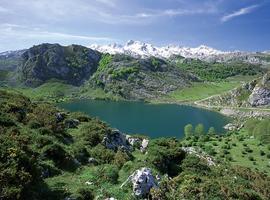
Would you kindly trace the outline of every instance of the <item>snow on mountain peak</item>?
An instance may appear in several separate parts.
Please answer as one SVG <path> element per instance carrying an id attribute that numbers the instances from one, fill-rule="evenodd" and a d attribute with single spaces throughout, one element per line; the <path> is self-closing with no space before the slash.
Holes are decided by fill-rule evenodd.
<path id="1" fill-rule="evenodd" d="M 138 41 L 130 40 L 124 45 L 115 44 L 107 45 L 91 45 L 90 48 L 97 50 L 104 53 L 116 54 L 119 53 L 129 55 L 135 57 L 139 57 L 144 58 L 152 56 L 163 58 L 168 58 L 173 55 L 178 55 L 189 58 L 205 58 L 210 56 L 214 56 L 223 54 L 232 53 L 230 52 L 225 52 L 203 45 L 194 48 L 178 46 L 176 45 L 171 45 L 160 47 L 155 46 L 151 44 Z"/>

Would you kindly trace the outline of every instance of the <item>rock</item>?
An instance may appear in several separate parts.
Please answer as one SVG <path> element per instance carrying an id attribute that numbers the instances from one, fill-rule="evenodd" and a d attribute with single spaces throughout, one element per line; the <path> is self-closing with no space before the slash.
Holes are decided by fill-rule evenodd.
<path id="1" fill-rule="evenodd" d="M 205 152 L 201 151 L 200 152 L 193 147 L 182 147 L 182 150 L 189 154 L 192 154 L 200 158 L 201 159 L 205 160 L 209 166 L 214 166 L 217 164 L 215 163 L 213 158 L 207 154 Z"/>
<path id="2" fill-rule="evenodd" d="M 147 146 L 148 148 L 149 140 L 145 139 L 143 139 L 140 149 L 142 153 L 143 151 L 143 153 L 146 152 Z"/>
<path id="3" fill-rule="evenodd" d="M 147 168 L 142 168 L 137 170 L 131 175 L 128 178 L 121 186 L 121 189 L 127 182 L 131 181 L 133 185 L 133 191 L 135 196 L 141 198 L 146 197 L 149 193 L 152 187 L 153 188 L 157 188 L 158 186 L 154 177 L 152 174 L 152 173 L 151 169 Z"/>
<path id="4" fill-rule="evenodd" d="M 87 185 L 93 185 L 93 182 L 87 181 L 84 183 Z"/>
<path id="5" fill-rule="evenodd" d="M 140 146 L 142 141 L 140 138 L 133 137 L 129 135 L 126 135 L 126 139 L 128 140 L 129 144 L 133 146 L 133 147 L 136 146 Z"/>
<path id="6" fill-rule="evenodd" d="M 97 165 L 98 163 L 98 161 L 94 158 L 90 157 L 88 160 L 89 165 L 90 164 Z"/>
<path id="7" fill-rule="evenodd" d="M 58 122 L 62 122 L 63 121 L 65 117 L 63 113 L 58 112 L 58 114 L 57 112 L 55 116 L 56 116 L 57 123 Z"/>
<path id="8" fill-rule="evenodd" d="M 248 100 L 251 105 L 254 106 L 258 106 L 269 105 L 270 103 L 270 89 L 258 86 L 256 86 L 253 91 L 251 95 L 250 95 Z"/>
<path id="9" fill-rule="evenodd" d="M 226 124 L 223 128 L 227 130 L 232 131 L 238 130 L 238 126 L 235 124 L 230 123 Z"/>
<path id="10" fill-rule="evenodd" d="M 79 120 L 75 119 L 68 119 L 66 120 L 65 121 L 65 127 L 68 128 L 78 128 L 76 127 L 80 124 Z"/>
<path id="11" fill-rule="evenodd" d="M 119 149 L 126 151 L 131 151 L 132 149 L 132 147 L 126 138 L 126 135 L 120 132 L 119 130 L 115 129 L 111 131 L 111 133 L 105 135 L 102 142 L 106 148 L 111 149 L 115 151 L 117 151 Z"/>

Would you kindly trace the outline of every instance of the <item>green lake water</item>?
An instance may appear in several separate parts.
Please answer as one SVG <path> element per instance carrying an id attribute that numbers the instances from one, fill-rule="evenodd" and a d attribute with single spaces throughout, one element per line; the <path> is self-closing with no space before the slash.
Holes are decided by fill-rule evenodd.
<path id="1" fill-rule="evenodd" d="M 100 119 L 108 123 L 112 127 L 116 128 L 125 133 L 134 134 L 141 134 L 150 136 L 151 138 L 162 137 L 182 137 L 184 132 L 184 126 L 189 123 L 194 126 L 200 123 L 204 124 L 206 130 L 212 126 L 220 133 L 224 132 L 223 126 L 231 121 L 226 117 L 218 113 L 194 107 L 184 105 L 168 104 L 149 104 L 141 102 L 129 102 L 121 101 L 117 102 L 113 101 L 91 100 L 79 100 L 77 101 L 61 103 L 59 106 L 70 111 L 80 111 Z"/>

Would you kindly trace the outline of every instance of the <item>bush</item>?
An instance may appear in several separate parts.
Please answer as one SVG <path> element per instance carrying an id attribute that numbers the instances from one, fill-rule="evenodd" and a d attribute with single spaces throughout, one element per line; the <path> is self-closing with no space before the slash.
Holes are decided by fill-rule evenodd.
<path id="1" fill-rule="evenodd" d="M 184 159 L 185 155 L 185 153 L 181 148 L 178 141 L 174 139 L 168 139 L 163 138 L 159 139 L 153 140 L 150 143 L 148 150 L 148 159 L 150 163 L 157 167 L 157 169 L 161 171 L 162 173 L 166 173 L 171 176 L 173 176 L 177 175 L 180 171 L 180 164 L 183 159 Z"/>
<path id="2" fill-rule="evenodd" d="M 120 168 L 128 161 L 131 160 L 131 155 L 128 155 L 127 153 L 120 150 L 118 150 L 114 157 L 114 159 L 113 163 Z"/>
<path id="3" fill-rule="evenodd" d="M 260 155 L 263 156 L 265 155 L 265 152 L 262 150 L 260 150 Z"/>
<path id="4" fill-rule="evenodd" d="M 41 177 L 41 172 L 36 154 L 29 148 L 28 143 L 29 139 L 23 136 L 19 136 L 9 135 L 1 135 L 0 140 L 0 186 L 0 199 L 5 199 L 9 200 L 22 199 L 26 198 L 25 195 L 30 192 L 28 188 L 32 185 L 42 181 L 40 177 Z"/>
<path id="5" fill-rule="evenodd" d="M 80 133 L 82 136 L 84 141 L 86 141 L 86 145 L 88 145 L 91 147 L 93 147 L 99 144 L 102 140 L 105 135 L 110 133 L 110 129 L 108 128 L 106 124 L 96 119 L 94 119 L 84 124 L 80 131 Z"/>
<path id="6" fill-rule="evenodd" d="M 98 163 L 112 163 L 112 162 L 114 159 L 115 155 L 114 151 L 110 150 L 111 149 L 106 149 L 103 145 L 99 144 L 96 147 L 92 148 L 90 152 L 90 156 L 98 160 Z"/>
<path id="7" fill-rule="evenodd" d="M 96 178 L 98 178 L 101 180 L 97 180 L 100 182 L 101 181 L 109 182 L 107 183 L 117 184 L 119 175 L 118 176 L 119 170 L 119 168 L 118 167 L 114 165 L 107 164 L 102 166 L 101 166 L 97 169 L 96 174 L 97 172 Z"/>
<path id="8" fill-rule="evenodd" d="M 249 156 L 248 159 L 251 161 L 255 161 L 254 157 L 253 156 Z"/>
<path id="9" fill-rule="evenodd" d="M 95 198 L 94 194 L 92 189 L 86 188 L 80 188 L 77 190 L 77 194 L 78 194 L 75 198 L 79 200 L 94 200 Z"/>

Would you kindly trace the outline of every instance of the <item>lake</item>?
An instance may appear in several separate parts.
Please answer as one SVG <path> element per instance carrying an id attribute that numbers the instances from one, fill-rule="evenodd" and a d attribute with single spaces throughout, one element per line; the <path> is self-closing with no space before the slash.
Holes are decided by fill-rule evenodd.
<path id="1" fill-rule="evenodd" d="M 141 134 L 150 136 L 151 138 L 162 137 L 176 137 L 178 138 L 183 137 L 184 131 L 184 126 L 189 123 L 195 126 L 200 123 L 204 124 L 205 130 L 207 130 L 212 126 L 220 133 L 224 132 L 223 126 L 230 122 L 230 119 L 216 112 L 184 105 L 170 104 L 149 104 L 141 102 L 115 101 L 91 100 L 76 100 L 78 101 L 66 102 L 59 104 L 60 107 L 70 111 L 80 111 L 100 119 L 108 123 L 112 127 L 116 128 L 125 133 L 132 134 Z"/>

